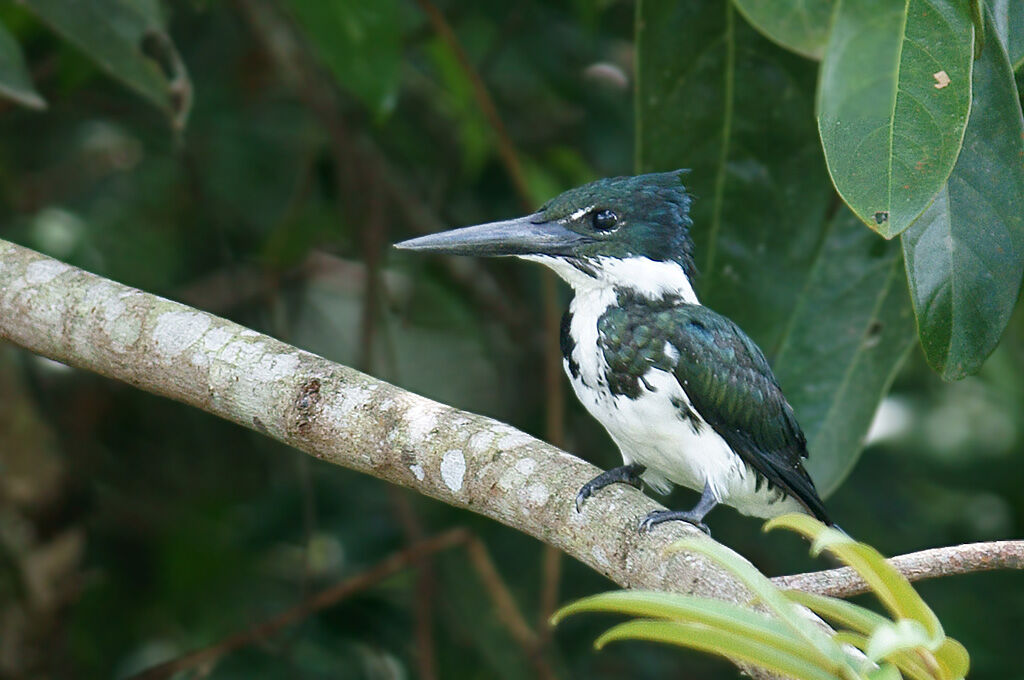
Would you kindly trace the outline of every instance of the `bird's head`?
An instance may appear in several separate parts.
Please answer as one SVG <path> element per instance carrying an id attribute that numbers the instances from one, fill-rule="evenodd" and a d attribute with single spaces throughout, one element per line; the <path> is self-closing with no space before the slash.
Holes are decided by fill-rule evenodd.
<path id="1" fill-rule="evenodd" d="M 655 298 L 671 294 L 696 301 L 690 282 L 695 272 L 689 213 L 690 199 L 680 181 L 681 170 L 663 173 L 602 179 L 567 191 L 544 204 L 537 212 L 520 218 L 451 230 L 413 239 L 396 244 L 397 248 L 460 255 L 489 256 L 515 256 L 540 262 L 550 267 L 577 290 L 610 286 L 632 289 Z"/>

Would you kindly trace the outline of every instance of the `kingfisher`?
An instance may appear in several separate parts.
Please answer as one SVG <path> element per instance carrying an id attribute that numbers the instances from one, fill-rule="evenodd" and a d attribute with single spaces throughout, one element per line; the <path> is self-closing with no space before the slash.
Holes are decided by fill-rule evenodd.
<path id="1" fill-rule="evenodd" d="M 397 243 L 396 248 L 453 255 L 512 256 L 546 265 L 573 288 L 574 295 L 561 323 L 560 344 L 564 367 L 576 395 L 590 414 L 602 424 L 620 450 L 624 465 L 605 471 L 584 485 L 576 495 L 576 510 L 580 512 L 586 499 L 612 483 L 626 483 L 642 489 L 642 481 L 662 494 L 679 484 L 702 494 L 693 509 L 653 511 L 640 522 L 641 533 L 664 521 L 683 520 L 708 533 L 704 518 L 718 504 L 730 505 L 744 515 L 766 518 L 793 511 L 807 513 L 831 526 L 826 510 L 803 463 L 808 456 L 806 438 L 762 351 L 734 322 L 701 304 L 692 285 L 696 275 L 690 216 L 691 199 L 682 182 L 683 170 L 603 179 L 566 191 L 525 217 L 450 230 Z"/>

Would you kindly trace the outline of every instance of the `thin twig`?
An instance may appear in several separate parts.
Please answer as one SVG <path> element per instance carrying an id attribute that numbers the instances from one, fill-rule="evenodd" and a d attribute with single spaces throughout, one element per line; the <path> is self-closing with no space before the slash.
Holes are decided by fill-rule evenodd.
<path id="1" fill-rule="evenodd" d="M 317 593 L 295 606 L 245 631 L 237 632 L 209 646 L 142 671 L 129 680 L 164 680 L 179 672 L 199 667 L 208 667 L 224 656 L 241 648 L 264 641 L 291 626 L 322 610 L 338 604 L 341 600 L 371 587 L 404 569 L 423 562 L 438 552 L 461 546 L 465 547 L 471 565 L 480 578 L 500 621 L 534 664 L 539 678 L 553 680 L 557 677 L 539 654 L 538 636 L 526 623 L 510 591 L 499 573 L 482 540 L 464 528 L 456 528 L 430 538 L 417 541 L 406 548 L 389 556 L 369 569 Z M 431 648 L 429 672 L 436 677 Z"/>
<path id="2" fill-rule="evenodd" d="M 273 636 L 281 630 L 303 620 L 313 614 L 336 604 L 343 599 L 371 587 L 431 554 L 465 544 L 471 535 L 464 528 L 456 528 L 417 543 L 386 558 L 371 568 L 320 592 L 297 605 L 247 630 L 233 634 L 212 645 L 148 669 L 134 676 L 131 680 L 161 680 L 181 671 L 212 663 L 224 655 Z"/>
<path id="3" fill-rule="evenodd" d="M 414 588 L 415 594 L 413 610 L 415 625 L 417 676 L 420 680 L 434 680 L 437 676 L 433 629 L 433 606 L 436 587 L 435 569 L 431 556 L 426 556 L 419 562 L 418 571 Z M 415 512 L 407 491 L 391 486 L 388 490 L 396 516 L 408 540 L 413 543 L 423 540 L 425 535 L 419 518 Z"/>
<path id="4" fill-rule="evenodd" d="M 966 544 L 932 549 L 906 554 L 889 559 L 889 563 L 911 581 L 916 581 L 945 576 L 1001 569 L 1024 569 L 1024 539 Z M 845 567 L 831 570 L 776 577 L 771 580 L 777 587 L 843 598 L 867 592 L 869 587 L 852 568 Z"/>
<path id="5" fill-rule="evenodd" d="M 530 209 L 530 192 L 515 148 L 485 84 L 441 11 L 429 0 L 416 0 L 435 30 L 452 51 L 460 67 L 470 82 L 475 100 L 495 135 L 499 153 L 519 197 L 525 208 Z"/>

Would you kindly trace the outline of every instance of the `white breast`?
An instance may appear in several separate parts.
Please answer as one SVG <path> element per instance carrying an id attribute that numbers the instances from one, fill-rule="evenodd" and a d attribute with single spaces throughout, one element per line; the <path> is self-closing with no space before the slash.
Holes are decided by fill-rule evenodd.
<path id="1" fill-rule="evenodd" d="M 652 368 L 641 383 L 641 393 L 637 399 L 610 394 L 605 377 L 608 366 L 600 349 L 597 321 L 614 301 L 614 295 L 598 289 L 577 294 L 570 307 L 572 318 L 570 332 L 576 343 L 571 356 L 579 366 L 576 378 L 569 372 L 568 361 L 564 362 L 576 395 L 588 410 L 606 429 L 619 448 L 626 464 L 634 462 L 647 466 L 644 481 L 665 494 L 675 483 L 701 492 L 707 481 L 718 499 L 749 515 L 767 517 L 790 511 L 799 511 L 801 507 L 797 501 L 782 497 L 777 489 L 768 490 L 765 483 L 758 484 L 757 475 L 698 414 L 696 424 L 685 417 L 685 410 L 678 407 L 680 402 L 690 405 L 690 400 L 672 373 Z M 669 356 L 679 353 L 672 347 Z"/>

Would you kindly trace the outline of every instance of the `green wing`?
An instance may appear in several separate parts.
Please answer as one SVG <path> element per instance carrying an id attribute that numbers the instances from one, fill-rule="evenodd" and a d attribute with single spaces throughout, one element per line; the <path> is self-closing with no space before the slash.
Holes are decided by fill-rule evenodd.
<path id="1" fill-rule="evenodd" d="M 680 354 L 674 372 L 696 411 L 743 459 L 762 474 L 770 482 L 795 497 L 817 518 L 831 525 L 813 483 L 801 462 L 807 456 L 806 439 L 762 352 L 746 334 L 730 320 L 705 307 L 697 305 L 678 305 L 661 313 L 673 315 L 673 344 Z"/>

